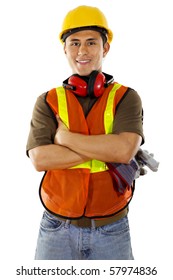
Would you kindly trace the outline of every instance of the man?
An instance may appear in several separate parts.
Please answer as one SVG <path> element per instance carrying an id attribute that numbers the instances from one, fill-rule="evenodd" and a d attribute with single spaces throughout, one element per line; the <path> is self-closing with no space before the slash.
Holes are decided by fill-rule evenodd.
<path id="1" fill-rule="evenodd" d="M 127 213 L 128 213 L 128 204 L 132 196 L 133 188 L 126 187 L 124 192 L 120 193 L 117 188 L 117 183 L 111 175 L 106 163 L 114 162 L 128 164 L 135 155 L 144 139 L 142 127 L 142 107 L 140 98 L 134 90 L 113 82 L 112 76 L 102 72 L 102 62 L 108 53 L 113 36 L 112 32 L 109 28 L 104 14 L 98 8 L 87 6 L 80 6 L 66 14 L 63 24 L 60 39 L 64 46 L 64 52 L 72 71 L 72 76 L 63 82 L 63 87 L 59 87 L 41 95 L 37 100 L 33 113 L 30 132 L 27 145 L 27 152 L 37 171 L 45 171 L 40 188 L 40 198 L 45 208 L 41 222 L 36 251 L 35 259 L 129 259 L 133 259 Z"/>

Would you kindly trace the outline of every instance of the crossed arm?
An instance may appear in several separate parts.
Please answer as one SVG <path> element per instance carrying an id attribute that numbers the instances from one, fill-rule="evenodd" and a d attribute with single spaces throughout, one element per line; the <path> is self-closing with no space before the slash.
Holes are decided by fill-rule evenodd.
<path id="1" fill-rule="evenodd" d="M 34 148 L 29 151 L 29 155 L 37 171 L 42 171 L 54 169 L 65 169 L 87 161 L 93 159 L 100 160 L 106 162 L 111 162 L 128 163 L 134 157 L 138 150 L 142 140 L 141 136 L 135 133 L 129 132 L 124 132 L 119 134 L 87 135 L 82 135 L 84 134 L 70 132 L 68 128 L 62 122 L 57 116 L 58 128 L 55 135 L 54 144 L 47 145 L 41 146 Z"/>

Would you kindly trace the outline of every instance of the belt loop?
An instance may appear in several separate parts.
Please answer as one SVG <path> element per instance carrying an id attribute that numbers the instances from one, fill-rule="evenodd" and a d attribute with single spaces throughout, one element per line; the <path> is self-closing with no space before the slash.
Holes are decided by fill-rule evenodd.
<path id="1" fill-rule="evenodd" d="M 96 228 L 95 220 L 93 219 L 91 219 L 91 226 L 92 230 L 95 230 Z"/>
<path id="2" fill-rule="evenodd" d="M 65 221 L 64 228 L 66 228 L 66 230 L 69 226 L 71 222 L 72 221 L 68 219 Z"/>

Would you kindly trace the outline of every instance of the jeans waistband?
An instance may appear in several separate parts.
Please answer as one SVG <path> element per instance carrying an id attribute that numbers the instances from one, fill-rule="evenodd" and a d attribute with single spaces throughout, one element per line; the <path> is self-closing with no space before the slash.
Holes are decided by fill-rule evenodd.
<path id="1" fill-rule="evenodd" d="M 94 228 L 107 225 L 113 223 L 126 216 L 128 212 L 128 208 L 126 208 L 119 213 L 110 217 L 107 217 L 99 219 L 93 219 L 85 217 L 82 217 L 78 219 L 67 219 L 60 217 L 56 216 L 58 219 L 63 221 L 67 223 L 78 227 L 83 227 L 81 228 L 87 227 Z"/>

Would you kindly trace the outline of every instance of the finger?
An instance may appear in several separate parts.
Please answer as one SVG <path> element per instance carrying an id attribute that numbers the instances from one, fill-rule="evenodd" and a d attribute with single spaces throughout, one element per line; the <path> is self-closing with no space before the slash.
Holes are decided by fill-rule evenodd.
<path id="1" fill-rule="evenodd" d="M 61 120 L 58 114 L 56 116 L 57 121 Z"/>
<path id="2" fill-rule="evenodd" d="M 152 157 L 154 157 L 154 154 L 152 153 L 148 154 Z"/>
<path id="3" fill-rule="evenodd" d="M 56 119 L 59 125 L 60 125 L 64 124 L 60 117 L 58 116 L 60 115 L 56 115 Z"/>
<path id="4" fill-rule="evenodd" d="M 140 171 L 140 175 L 144 175 L 147 174 L 147 170 L 145 168 L 141 168 Z"/>

